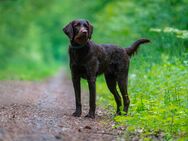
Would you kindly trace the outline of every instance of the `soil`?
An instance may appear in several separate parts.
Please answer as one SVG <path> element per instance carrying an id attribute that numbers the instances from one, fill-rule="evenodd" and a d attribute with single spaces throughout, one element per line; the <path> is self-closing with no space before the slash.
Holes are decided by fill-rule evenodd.
<path id="1" fill-rule="evenodd" d="M 18 81 L 14 80 L 6 81 L 0 81 L 0 141 L 67 141 L 104 141 L 121 140 L 120 135 L 123 131 L 120 129 L 114 129 L 112 128 L 114 124 L 112 119 L 110 118 L 110 114 L 105 110 L 97 107 L 96 119 L 90 119 L 83 117 L 87 114 L 89 106 L 88 105 L 88 93 L 84 92 L 82 94 L 83 113 L 81 117 L 73 117 L 72 114 L 75 108 L 74 94 L 72 84 L 70 80 L 68 80 L 65 73 L 62 72 L 54 77 L 43 81 Z"/>

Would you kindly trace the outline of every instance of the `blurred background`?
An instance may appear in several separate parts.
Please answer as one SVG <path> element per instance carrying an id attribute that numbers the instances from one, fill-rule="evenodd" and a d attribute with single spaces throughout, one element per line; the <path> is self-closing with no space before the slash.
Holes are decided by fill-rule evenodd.
<path id="1" fill-rule="evenodd" d="M 160 63 L 161 59 L 164 55 L 172 61 L 171 58 L 184 59 L 187 53 L 188 37 L 186 29 L 188 28 L 188 0 L 152 0 L 154 1 L 146 0 L 141 1 L 131 0 L 97 0 L 93 1 L 83 0 L 55 0 L 51 1 L 39 0 L 35 1 L 31 0 L 0 0 L 0 79 L 38 79 L 46 77 L 56 72 L 60 66 L 68 64 L 67 49 L 68 41 L 62 30 L 63 26 L 74 19 L 81 18 L 88 19 L 94 26 L 94 31 L 93 40 L 99 43 L 111 43 L 126 47 L 139 38 L 146 37 L 152 40 L 152 44 L 149 46 L 140 48 L 139 55 L 133 61 L 133 67 L 140 67 L 141 59 L 145 65 L 146 64 Z"/>
<path id="2" fill-rule="evenodd" d="M 136 40 L 144 37 L 150 39 L 151 43 L 141 47 L 136 55 L 132 58 L 131 62 L 129 78 L 129 95 L 131 100 L 130 111 L 130 116 L 115 117 L 114 119 L 119 124 L 126 125 L 127 139 L 132 135 L 139 133 L 141 138 L 152 140 L 154 135 L 165 140 L 183 139 L 188 138 L 188 80 L 188 0 L 93 0 L 55 0 L 51 1 L 41 0 L 0 0 L 0 80 L 40 80 L 53 75 L 63 68 L 69 72 L 68 59 L 68 40 L 61 29 L 68 23 L 74 19 L 87 19 L 93 24 L 94 28 L 93 40 L 97 43 L 110 43 L 118 45 L 122 47 L 127 47 Z M 110 95 L 102 76 L 97 80 L 97 103 L 101 105 L 114 113 L 116 106 L 112 95 Z"/>

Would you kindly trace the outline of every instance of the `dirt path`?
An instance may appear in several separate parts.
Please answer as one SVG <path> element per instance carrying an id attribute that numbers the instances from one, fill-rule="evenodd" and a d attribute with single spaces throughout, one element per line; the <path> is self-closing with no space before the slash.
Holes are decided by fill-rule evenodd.
<path id="1" fill-rule="evenodd" d="M 60 74 L 48 80 L 42 82 L 22 81 L 0 81 L 0 141 L 55 141 L 59 140 L 68 141 L 79 141 L 83 140 L 90 141 L 107 141 L 116 140 L 118 136 L 121 131 L 112 129 L 113 121 L 110 120 L 106 111 L 97 108 L 97 112 L 96 119 L 90 119 L 84 118 L 88 110 L 88 94 L 82 93 L 83 112 L 82 117 L 76 118 L 71 116 L 74 110 L 74 95 L 71 80 L 67 80 L 64 73 L 60 73 Z"/>

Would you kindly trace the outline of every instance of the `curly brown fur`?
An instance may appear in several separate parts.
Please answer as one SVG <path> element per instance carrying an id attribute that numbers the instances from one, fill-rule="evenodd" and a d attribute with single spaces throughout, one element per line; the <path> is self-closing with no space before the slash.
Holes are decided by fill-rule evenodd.
<path id="1" fill-rule="evenodd" d="M 117 105 L 117 109 L 116 114 L 121 114 L 120 107 L 122 104 L 121 98 L 117 90 L 116 86 L 118 84 L 123 101 L 123 109 L 125 113 L 127 113 L 130 102 L 128 95 L 127 89 L 128 81 L 128 73 L 130 57 L 136 52 L 140 44 L 151 42 L 147 39 L 141 39 L 134 42 L 130 47 L 126 48 L 121 48 L 115 45 L 105 44 L 96 44 L 90 40 L 92 35 L 93 30 L 93 26 L 89 22 L 85 20 L 75 20 L 66 25 L 63 30 L 70 40 L 69 50 L 70 62 L 70 67 L 72 76 L 72 80 L 75 92 L 76 110 L 72 115 L 80 117 L 82 112 L 81 103 L 81 96 L 80 79 L 82 78 L 87 79 L 88 83 L 90 96 L 89 103 L 90 107 L 89 112 L 85 117 L 95 118 L 96 100 L 96 77 L 101 74 L 104 74 L 107 86 L 114 97 Z"/>

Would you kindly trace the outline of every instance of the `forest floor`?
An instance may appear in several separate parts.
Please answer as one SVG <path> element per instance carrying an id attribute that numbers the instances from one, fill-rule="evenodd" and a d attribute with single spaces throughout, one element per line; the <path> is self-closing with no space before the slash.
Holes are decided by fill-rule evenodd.
<path id="1" fill-rule="evenodd" d="M 39 82 L 33 81 L 18 81 L 14 80 L 8 81 L 0 81 L 0 141 L 62 141 L 79 141 L 83 140 L 92 141 L 100 141 L 123 140 L 120 137 L 123 131 L 122 129 L 116 129 L 112 128 L 114 124 L 110 114 L 105 110 L 97 106 L 96 119 L 90 119 L 83 117 L 87 114 L 89 106 L 88 105 L 88 93 L 83 92 L 82 95 L 83 112 L 81 117 L 73 117 L 72 114 L 75 108 L 74 95 L 72 84 L 70 80 L 68 80 L 65 73 L 62 72 L 57 75 L 51 78 Z"/>

